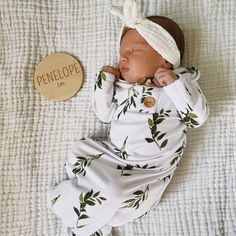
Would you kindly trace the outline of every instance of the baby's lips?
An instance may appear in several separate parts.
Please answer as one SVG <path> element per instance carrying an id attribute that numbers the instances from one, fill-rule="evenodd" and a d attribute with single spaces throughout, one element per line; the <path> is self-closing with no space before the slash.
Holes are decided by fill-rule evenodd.
<path id="1" fill-rule="evenodd" d="M 120 69 L 121 72 L 124 73 L 129 71 L 129 68 L 124 66 L 121 66 Z"/>

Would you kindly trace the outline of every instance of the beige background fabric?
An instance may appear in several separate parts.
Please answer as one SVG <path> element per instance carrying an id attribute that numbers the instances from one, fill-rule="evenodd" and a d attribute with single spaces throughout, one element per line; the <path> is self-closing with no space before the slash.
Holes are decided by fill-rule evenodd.
<path id="1" fill-rule="evenodd" d="M 83 137 L 105 137 L 107 127 L 96 118 L 91 108 L 91 96 L 96 73 L 105 64 L 116 66 L 117 61 L 116 46 L 121 23 L 119 19 L 110 15 L 107 10 L 112 4 L 122 5 L 123 1 L 113 0 L 99 1 L 89 0 L 0 0 L 0 135 L 1 139 L 0 168 L 0 236 L 59 236 L 66 235 L 61 223 L 46 206 L 46 191 L 52 185 L 66 179 L 64 165 L 69 147 L 75 141 Z M 141 0 L 142 11 L 147 15 L 164 15 L 173 19 L 183 28 L 186 38 L 186 50 L 182 65 L 198 67 L 201 71 L 200 85 L 208 101 L 211 110 L 209 119 L 203 126 L 197 129 L 189 130 L 187 146 L 179 166 L 158 207 L 142 218 L 126 225 L 114 229 L 114 236 L 165 236 L 236 235 L 236 134 L 236 68 L 236 0 L 231 0 Z M 76 57 L 83 65 L 85 81 L 81 90 L 76 96 L 64 102 L 47 101 L 34 89 L 33 78 L 35 67 L 40 60 L 53 52 L 66 52 Z"/>

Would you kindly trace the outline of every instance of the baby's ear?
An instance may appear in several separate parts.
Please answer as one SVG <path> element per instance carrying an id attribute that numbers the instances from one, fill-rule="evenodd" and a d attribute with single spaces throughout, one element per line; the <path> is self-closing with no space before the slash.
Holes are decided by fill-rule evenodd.
<path id="1" fill-rule="evenodd" d="M 164 64 L 164 68 L 167 69 L 173 69 L 173 65 L 167 61 L 165 61 Z"/>

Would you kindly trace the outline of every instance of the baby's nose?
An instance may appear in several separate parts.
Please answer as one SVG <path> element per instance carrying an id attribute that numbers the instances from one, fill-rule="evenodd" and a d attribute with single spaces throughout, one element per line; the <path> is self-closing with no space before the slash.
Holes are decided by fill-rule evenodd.
<path id="1" fill-rule="evenodd" d="M 120 59 L 122 62 L 127 61 L 128 57 L 127 59 L 127 56 L 121 56 Z"/>

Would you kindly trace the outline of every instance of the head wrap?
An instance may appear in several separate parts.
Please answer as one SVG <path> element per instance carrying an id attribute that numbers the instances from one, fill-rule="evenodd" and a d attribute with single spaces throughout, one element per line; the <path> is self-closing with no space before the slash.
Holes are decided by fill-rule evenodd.
<path id="1" fill-rule="evenodd" d="M 135 0 L 125 0 L 123 7 L 117 6 L 113 6 L 110 10 L 111 13 L 120 17 L 123 22 L 123 25 L 119 37 L 119 43 L 125 30 L 128 26 L 128 28 L 136 29 L 141 36 L 146 40 L 151 47 L 159 53 L 159 54 L 176 68 L 180 65 L 180 52 L 174 39 L 168 31 L 167 31 L 161 26 L 142 16 L 142 15 L 136 4 Z"/>

